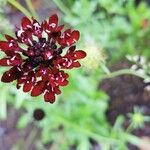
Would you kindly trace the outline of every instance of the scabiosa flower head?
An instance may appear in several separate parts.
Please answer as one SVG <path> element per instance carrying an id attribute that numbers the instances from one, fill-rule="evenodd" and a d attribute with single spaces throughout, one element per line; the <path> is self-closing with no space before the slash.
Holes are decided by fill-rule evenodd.
<path id="1" fill-rule="evenodd" d="M 50 16 L 48 21 L 44 20 L 41 24 L 33 18 L 31 20 L 26 17 L 22 18 L 21 24 L 21 28 L 17 28 L 16 35 L 16 39 L 8 35 L 5 35 L 7 41 L 0 41 L 0 50 L 6 54 L 5 58 L 0 59 L 0 66 L 8 66 L 11 68 L 3 74 L 1 80 L 3 82 L 11 82 L 15 80 L 17 81 L 16 87 L 19 89 L 23 85 L 23 91 L 27 92 L 31 91 L 31 96 L 37 96 L 43 93 L 44 97 L 44 101 L 52 103 L 55 101 L 55 95 L 61 94 L 60 86 L 66 86 L 68 83 L 68 74 L 63 71 L 65 69 L 70 69 L 80 67 L 80 62 L 79 64 L 78 59 L 83 59 L 86 55 L 85 51 L 80 50 L 76 50 L 76 46 L 74 45 L 79 38 L 79 31 L 75 30 L 72 31 L 71 29 L 63 30 L 64 25 L 58 25 L 58 18 L 56 14 Z"/>
<path id="2" fill-rule="evenodd" d="M 86 54 L 87 54 L 86 58 L 84 58 L 81 62 L 87 71 L 93 71 L 99 68 L 99 66 L 105 63 L 106 57 L 105 53 L 104 53 L 102 48 L 98 45 L 97 44 L 91 37 L 87 36 L 85 40 L 85 42 Z"/>

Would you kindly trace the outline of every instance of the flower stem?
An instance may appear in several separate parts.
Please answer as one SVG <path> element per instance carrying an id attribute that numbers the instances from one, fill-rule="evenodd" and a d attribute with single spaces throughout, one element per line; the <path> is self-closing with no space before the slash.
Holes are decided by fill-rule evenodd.
<path id="1" fill-rule="evenodd" d="M 29 18 L 33 17 L 32 16 L 30 12 L 26 9 L 19 3 L 15 0 L 7 0 L 7 2 L 19 10 L 26 16 Z"/>
<path id="2" fill-rule="evenodd" d="M 39 20 L 39 17 L 34 8 L 31 0 L 25 0 L 29 10 L 30 10 L 30 11 L 32 15 L 33 16 L 37 19 Z"/>
<path id="3" fill-rule="evenodd" d="M 121 70 L 116 71 L 112 72 L 111 72 L 108 74 L 102 75 L 100 79 L 103 80 L 104 79 L 113 78 L 118 76 L 127 74 L 128 75 L 133 75 L 143 79 L 147 78 L 149 76 L 139 74 L 137 71 L 130 69 L 123 69 Z"/>

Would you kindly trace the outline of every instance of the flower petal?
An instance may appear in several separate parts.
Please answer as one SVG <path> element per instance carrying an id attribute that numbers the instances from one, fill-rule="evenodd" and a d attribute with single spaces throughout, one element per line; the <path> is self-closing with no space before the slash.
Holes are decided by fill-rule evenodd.
<path id="1" fill-rule="evenodd" d="M 5 39 L 6 37 L 7 41 L 11 42 L 16 40 L 15 39 L 9 35 L 5 35 Z"/>
<path id="2" fill-rule="evenodd" d="M 9 70 L 4 73 L 1 79 L 2 82 L 7 82 L 5 83 L 10 82 L 11 82 L 15 80 L 21 75 L 21 71 L 20 68 L 15 66 L 16 67 L 13 67 Z"/>
<path id="3" fill-rule="evenodd" d="M 47 102 L 54 103 L 55 101 L 55 94 L 53 92 L 46 90 L 45 95 L 44 93 L 44 98 L 45 102 Z"/>
<path id="4" fill-rule="evenodd" d="M 8 50 L 12 50 L 13 46 L 13 44 L 9 42 L 5 41 L 0 41 L 0 49 L 3 51 Z"/>
<path id="5" fill-rule="evenodd" d="M 49 21 L 49 27 L 54 28 L 56 28 L 58 24 L 58 17 L 55 13 L 54 15 L 50 16 Z"/>
<path id="6" fill-rule="evenodd" d="M 14 56 L 11 58 L 4 58 L 0 59 L 0 66 L 13 66 L 20 65 L 22 62 L 21 56 L 20 55 L 16 56 L 18 55 Z"/>
<path id="7" fill-rule="evenodd" d="M 71 35 L 70 37 L 66 42 L 67 46 L 69 46 L 73 44 L 77 41 L 79 40 L 80 35 L 79 31 L 75 30 L 74 30 Z"/>
<path id="8" fill-rule="evenodd" d="M 28 81 L 24 84 L 23 89 L 24 92 L 29 92 L 33 86 L 35 82 L 35 80 L 31 80 L 29 81 Z"/>
<path id="9" fill-rule="evenodd" d="M 77 59 L 81 59 L 86 57 L 86 53 L 84 51 L 80 50 L 76 51 L 75 50 L 74 57 Z"/>
<path id="10" fill-rule="evenodd" d="M 44 90 L 45 82 L 41 81 L 36 82 L 38 83 L 33 87 L 31 94 L 31 96 L 37 96 L 43 93 Z"/>
<path id="11" fill-rule="evenodd" d="M 31 22 L 27 17 L 23 17 L 22 20 L 21 25 L 24 30 L 29 29 L 27 28 L 32 28 L 32 23 Z"/>
<path id="12" fill-rule="evenodd" d="M 81 64 L 77 61 L 78 62 L 74 62 L 73 61 L 72 66 L 77 68 L 81 66 Z"/>

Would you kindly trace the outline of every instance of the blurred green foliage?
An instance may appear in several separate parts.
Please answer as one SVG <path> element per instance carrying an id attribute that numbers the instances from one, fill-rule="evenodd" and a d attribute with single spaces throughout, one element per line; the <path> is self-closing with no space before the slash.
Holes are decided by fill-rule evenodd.
<path id="1" fill-rule="evenodd" d="M 91 44 L 96 43 L 95 46 L 100 52 L 103 51 L 107 57 L 107 62 L 103 61 L 98 68 L 93 68 L 93 70 L 87 70 L 86 67 L 76 70 L 72 70 L 68 72 L 70 74 L 69 85 L 62 90 L 62 94 L 58 97 L 56 102 L 52 105 L 43 102 L 42 97 L 33 98 L 19 90 L 16 90 L 15 85 L 0 84 L 0 117 L 5 120 L 7 111 L 6 109 L 7 103 L 13 106 L 17 109 L 23 109 L 26 111 L 21 116 L 17 124 L 17 128 L 21 129 L 25 127 L 30 123 L 33 123 L 41 129 L 41 134 L 40 141 L 36 144 L 41 146 L 42 145 L 53 141 L 52 148 L 63 150 L 69 149 L 72 145 L 76 145 L 78 150 L 91 150 L 90 138 L 98 142 L 102 148 L 102 150 L 127 150 L 127 143 L 129 142 L 138 146 L 140 139 L 124 129 L 123 125 L 125 118 L 119 115 L 113 127 L 107 120 L 106 112 L 109 107 L 109 98 L 107 94 L 98 88 L 101 77 L 111 77 L 110 72 L 106 65 L 112 66 L 111 65 L 123 59 L 125 59 L 128 54 L 131 58 L 137 55 L 141 56 L 149 60 L 150 56 L 149 48 L 150 18 L 150 9 L 143 1 L 140 5 L 136 6 L 133 0 L 53 0 L 53 1 L 63 14 L 62 20 L 68 24 L 68 25 L 81 31 L 81 38 L 78 47 L 83 49 L 88 52 L 88 47 L 91 48 Z M 8 29 L 11 26 L 5 16 L 4 7 L 6 4 L 0 1 L 0 20 L 6 20 L 3 27 L 0 26 L 0 30 L 3 34 L 9 32 Z M 34 109 L 41 108 L 45 112 L 45 116 L 43 120 L 39 122 L 34 120 L 33 117 Z M 5 68 L 0 68 L 1 75 Z M 93 59 L 93 63 L 100 63 Z M 145 71 L 148 67 L 143 67 Z M 133 64 L 137 64 L 136 60 Z M 35 12 L 31 10 L 30 13 Z M 89 65 L 88 63 L 83 66 Z M 102 54 L 101 57 L 105 57 Z"/>

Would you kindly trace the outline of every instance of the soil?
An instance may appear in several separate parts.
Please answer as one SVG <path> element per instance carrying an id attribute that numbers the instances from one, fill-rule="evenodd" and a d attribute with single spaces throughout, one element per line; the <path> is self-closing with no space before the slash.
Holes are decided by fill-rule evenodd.
<path id="1" fill-rule="evenodd" d="M 135 106 L 143 110 L 143 114 L 147 116 L 150 116 L 150 92 L 148 89 L 148 85 L 149 87 L 150 83 L 144 83 L 143 80 L 135 76 L 129 75 L 124 75 L 114 78 L 108 79 L 104 81 L 100 84 L 100 88 L 102 89 L 109 95 L 110 99 L 109 104 L 109 108 L 107 112 L 107 117 L 109 122 L 113 125 L 118 115 L 124 115 L 126 119 L 125 127 L 127 127 L 129 123 L 128 113 L 133 112 L 133 110 Z M 141 130 L 140 128 L 133 131 L 133 134 L 139 137 L 145 137 L 150 138 L 150 123 L 145 123 L 145 125 Z M 111 67 L 112 71 L 117 70 L 125 68 L 129 68 L 130 65 L 128 63 L 124 62 L 121 62 L 116 65 Z M 139 150 L 139 149 L 133 146 L 129 146 L 131 150 Z"/>

